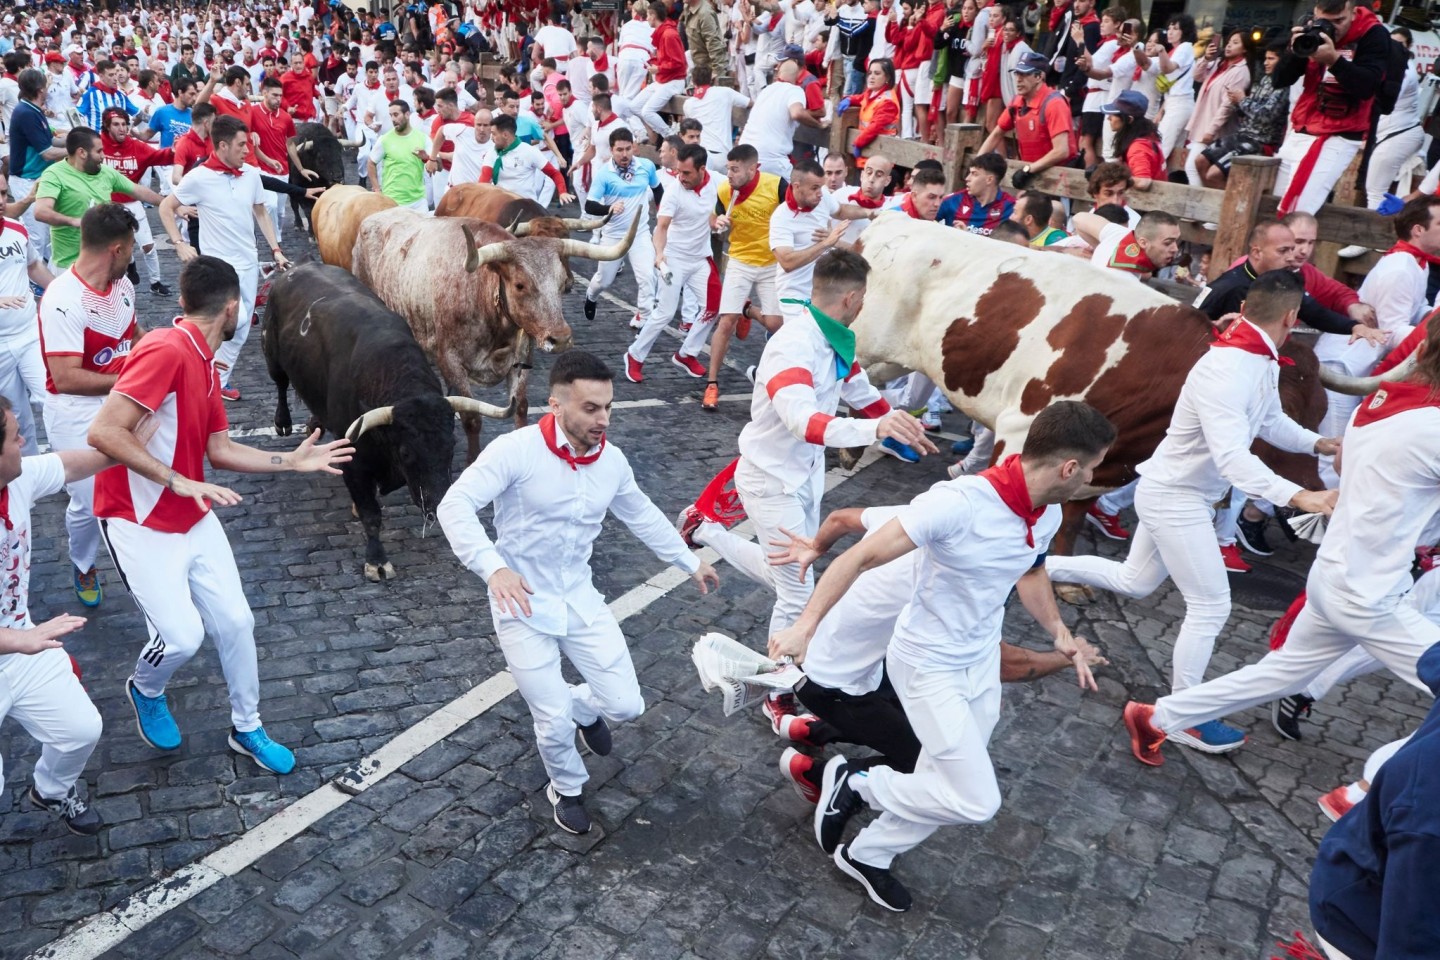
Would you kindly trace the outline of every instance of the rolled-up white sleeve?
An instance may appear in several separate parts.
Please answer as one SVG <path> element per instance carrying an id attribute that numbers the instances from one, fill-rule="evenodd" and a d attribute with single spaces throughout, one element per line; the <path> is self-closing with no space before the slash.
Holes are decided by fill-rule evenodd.
<path id="1" fill-rule="evenodd" d="M 479 511 L 496 500 L 513 481 L 510 466 L 514 458 L 504 456 L 504 448 L 509 446 L 501 438 L 492 442 L 452 485 L 437 510 L 437 518 L 452 550 L 464 566 L 488 582 L 493 574 L 508 565 L 478 518 Z"/>
<path id="2" fill-rule="evenodd" d="M 627 460 L 624 464 L 624 477 L 610 505 L 611 512 L 626 525 L 629 530 L 659 558 L 691 575 L 699 569 L 700 560 L 685 543 L 674 526 L 639 487 Z"/>

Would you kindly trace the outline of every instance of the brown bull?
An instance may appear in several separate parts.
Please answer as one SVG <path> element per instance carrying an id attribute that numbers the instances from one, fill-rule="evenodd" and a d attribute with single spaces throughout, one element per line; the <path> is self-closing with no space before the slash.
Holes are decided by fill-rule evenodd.
<path id="1" fill-rule="evenodd" d="M 353 185 L 335 185 L 326 190 L 316 202 L 312 214 L 312 223 L 321 261 L 349 271 L 353 269 L 353 250 L 361 223 L 372 214 L 397 207 L 393 199 Z"/>
<path id="2" fill-rule="evenodd" d="M 599 228 L 608 218 L 579 219 L 554 217 L 536 201 L 490 184 L 460 184 L 449 188 L 435 210 L 436 217 L 469 217 L 509 228 L 516 237 L 532 236 L 565 239 L 574 231 L 591 231 Z"/>
<path id="3" fill-rule="evenodd" d="M 374 213 L 361 224 L 354 248 L 354 273 L 392 310 L 406 318 L 417 340 L 439 369 L 449 394 L 472 398 L 471 381 L 489 387 L 508 380 L 509 400 L 504 408 L 479 402 L 476 412 L 462 414 L 471 461 L 479 454 L 480 414 L 499 418 L 513 416 L 518 427 L 527 421 L 526 385 L 535 344 L 547 352 L 569 348 L 573 333 L 564 318 L 562 296 L 572 283 L 567 258 L 583 257 L 598 261 L 620 259 L 633 243 L 638 217 L 622 241 L 606 246 L 574 240 L 536 237 L 517 238 L 498 225 L 470 218 L 428 217 L 403 208 Z"/>

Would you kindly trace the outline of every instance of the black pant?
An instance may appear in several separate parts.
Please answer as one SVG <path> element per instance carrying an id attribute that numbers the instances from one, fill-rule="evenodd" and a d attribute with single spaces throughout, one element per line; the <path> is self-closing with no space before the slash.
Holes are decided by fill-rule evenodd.
<path id="1" fill-rule="evenodd" d="M 812 726 L 810 739 L 819 746 L 833 742 L 854 743 L 877 751 L 881 756 L 852 761 L 852 767 L 864 769 L 874 765 L 885 765 L 901 773 L 913 773 L 921 746 L 887 676 L 882 676 L 881 684 L 875 691 L 861 695 L 852 695 L 837 689 L 823 686 L 807 678 L 796 687 L 795 695 L 821 722 Z"/>

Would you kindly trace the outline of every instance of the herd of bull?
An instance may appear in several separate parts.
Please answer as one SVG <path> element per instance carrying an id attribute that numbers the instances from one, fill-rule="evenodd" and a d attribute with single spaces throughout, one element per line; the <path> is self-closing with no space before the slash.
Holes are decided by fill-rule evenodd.
<path id="1" fill-rule="evenodd" d="M 452 186 L 432 218 L 400 207 L 382 195 L 336 182 L 307 210 L 321 260 L 289 271 L 271 287 L 262 337 L 268 370 L 279 391 L 274 424 L 281 435 L 293 429 L 286 391 L 292 384 L 318 427 L 357 443 L 343 476 L 366 535 L 365 576 L 376 582 L 396 575 L 380 543 L 380 497 L 404 485 L 425 515 L 432 516 L 450 483 L 456 413 L 466 431 L 468 460 L 478 456 L 481 417 L 528 419 L 527 382 L 534 350 L 563 351 L 573 342 L 562 299 L 572 285 L 570 257 L 612 261 L 627 254 L 639 217 L 623 239 L 609 246 L 574 240 L 570 232 L 596 230 L 605 220 L 559 218 L 531 200 L 490 185 Z M 862 251 L 873 267 L 865 308 L 856 321 L 857 357 L 877 383 L 911 370 L 930 376 L 962 413 L 996 430 L 995 458 L 1020 448 L 1032 417 L 1053 399 L 1080 399 L 1098 408 L 1118 426 L 1119 436 L 1086 496 L 1124 485 L 1162 439 L 1186 374 L 1215 336 L 1206 315 L 1132 279 L 1074 258 L 1028 250 L 897 214 L 881 218 L 864 234 Z M 1292 337 L 1281 352 L 1295 363 L 1282 368 L 1279 393 L 1287 413 L 1309 428 L 1318 426 L 1326 410 L 1325 388 L 1347 393 L 1369 393 L 1377 383 L 1328 375 L 1307 344 Z M 1257 441 L 1257 452 L 1278 472 L 1310 489 L 1322 489 L 1314 457 L 1285 454 Z M 301 144 L 327 183 L 342 144 L 326 130 Z M 1052 550 L 1068 554 L 1089 500 L 1072 502 Z M 504 407 L 475 399 L 470 385 L 508 385 Z M 1409 372 L 1403 364 L 1385 376 L 1392 380 Z"/>

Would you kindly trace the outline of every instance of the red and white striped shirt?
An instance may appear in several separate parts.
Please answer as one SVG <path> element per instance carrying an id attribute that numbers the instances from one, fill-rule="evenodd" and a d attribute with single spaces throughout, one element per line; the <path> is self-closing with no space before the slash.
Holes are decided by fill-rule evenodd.
<path id="1" fill-rule="evenodd" d="M 40 312 L 41 349 L 45 357 L 76 356 L 81 358 L 81 369 L 112 375 L 121 373 L 137 329 L 134 288 L 128 278 L 122 277 L 104 291 L 95 290 L 79 278 L 72 266 L 51 283 L 41 301 Z M 47 368 L 46 387 L 50 394 L 60 394 Z M 104 398 L 94 397 L 97 404 Z"/>

